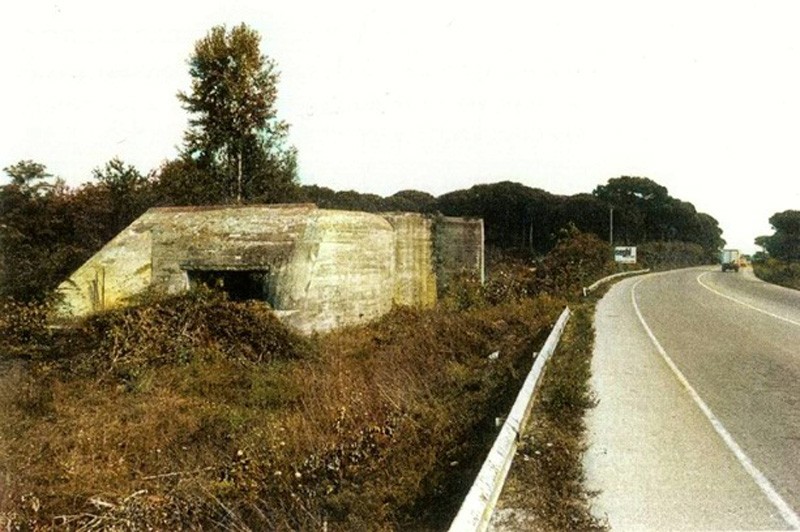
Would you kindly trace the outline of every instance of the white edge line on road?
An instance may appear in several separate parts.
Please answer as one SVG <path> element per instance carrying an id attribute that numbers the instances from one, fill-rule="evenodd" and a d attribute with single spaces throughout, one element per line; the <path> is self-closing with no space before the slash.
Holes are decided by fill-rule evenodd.
<path id="1" fill-rule="evenodd" d="M 743 306 L 776 319 L 778 319 L 796 326 L 800 327 L 800 322 L 795 321 L 785 317 L 764 310 L 736 298 L 723 293 L 705 284 L 701 279 L 712 272 L 705 272 L 697 277 L 697 282 L 704 288 L 715 294 L 735 302 Z"/>
<path id="2" fill-rule="evenodd" d="M 635 291 L 638 286 L 645 279 L 641 279 L 634 284 L 631 289 L 631 300 L 635 311 L 639 320 L 656 349 L 712 425 L 718 434 L 765 495 L 775 507 L 789 526 L 796 530 L 800 529 L 800 518 L 778 493 L 768 479 L 759 471 L 715 415 L 691 385 L 666 352 L 646 322 L 640 310 L 636 300 Z"/>

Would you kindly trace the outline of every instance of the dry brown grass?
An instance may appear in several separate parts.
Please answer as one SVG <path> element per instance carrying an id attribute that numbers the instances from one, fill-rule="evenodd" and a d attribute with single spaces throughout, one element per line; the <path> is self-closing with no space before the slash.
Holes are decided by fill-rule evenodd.
<path id="1" fill-rule="evenodd" d="M 35 329 L 33 351 L 19 340 L 14 351 L 3 350 L 0 383 L 0 517 L 9 526 L 134 529 L 138 528 L 319 529 L 439 528 L 446 526 L 492 436 L 494 416 L 506 409 L 529 365 L 531 353 L 561 309 L 564 301 L 547 296 L 463 311 L 398 309 L 375 323 L 309 339 L 297 338 L 258 306 L 229 303 L 209 294 L 193 294 L 94 317 L 74 329 L 54 333 Z M 500 359 L 491 362 L 486 355 L 500 349 Z"/>
<path id="2" fill-rule="evenodd" d="M 260 305 L 230 303 L 211 293 L 195 293 L 164 300 L 151 299 L 132 309 L 105 313 L 61 331 L 45 327 L 46 308 L 11 305 L 0 307 L 0 527 L 46 529 L 222 529 L 245 530 L 323 529 L 334 530 L 440 529 L 447 528 L 496 434 L 495 417 L 505 415 L 531 365 L 531 353 L 537 350 L 566 302 L 562 297 L 547 294 L 577 294 L 585 280 L 605 274 L 609 252 L 602 242 L 568 231 L 553 253 L 538 266 L 522 262 L 499 270 L 486 288 L 464 278 L 434 310 L 397 309 L 374 323 L 305 339 L 290 332 Z M 564 408 L 577 388 L 566 386 L 539 403 L 552 411 L 539 427 L 553 438 L 582 414 L 580 408 Z M 558 505 L 560 488 L 579 485 L 576 462 L 551 448 L 523 448 L 523 453 L 549 455 L 568 484 L 541 485 L 543 501 Z M 570 518 L 553 523 L 592 525 Z M 574 375 L 568 372 L 558 380 L 566 384 Z M 501 354 L 495 361 L 487 357 L 496 350 Z"/>
<path id="3" fill-rule="evenodd" d="M 530 424 L 524 433 L 502 496 L 501 525 L 509 529 L 551 531 L 574 530 L 606 530 L 606 525 L 594 518 L 590 512 L 591 496 L 584 488 L 582 458 L 586 446 L 585 437 L 584 412 L 595 404 L 589 385 L 591 355 L 594 342 L 594 330 L 592 324 L 594 299 L 576 307 L 559 345 L 545 371 L 533 405 Z"/>

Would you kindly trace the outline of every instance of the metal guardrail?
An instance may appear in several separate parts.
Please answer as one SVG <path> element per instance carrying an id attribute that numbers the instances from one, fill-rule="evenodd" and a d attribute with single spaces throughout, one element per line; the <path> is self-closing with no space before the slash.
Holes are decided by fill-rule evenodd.
<path id="1" fill-rule="evenodd" d="M 651 269 L 647 269 L 635 270 L 632 271 L 622 272 L 605 277 L 597 281 L 588 287 L 583 287 L 583 293 L 584 297 L 596 289 L 601 285 L 614 279 L 627 276 L 649 273 Z"/>
<path id="2" fill-rule="evenodd" d="M 450 532 L 483 531 L 487 529 L 518 446 L 520 436 L 524 430 L 531 410 L 532 400 L 544 367 L 557 345 L 571 313 L 567 306 L 561 314 L 535 361 L 498 436 L 450 528 Z"/>
<path id="3" fill-rule="evenodd" d="M 563 311 L 534 362 L 533 366 L 516 398 L 515 402 L 458 513 L 450 526 L 450 532 L 476 531 L 483 532 L 487 529 L 510 468 L 519 443 L 519 439 L 526 426 L 533 402 L 533 397 L 538 385 L 544 366 L 556 348 L 571 313 L 568 307 Z M 619 273 L 602 278 L 583 290 L 585 296 L 603 284 L 619 277 L 648 273 L 651 269 L 644 269 Z"/>

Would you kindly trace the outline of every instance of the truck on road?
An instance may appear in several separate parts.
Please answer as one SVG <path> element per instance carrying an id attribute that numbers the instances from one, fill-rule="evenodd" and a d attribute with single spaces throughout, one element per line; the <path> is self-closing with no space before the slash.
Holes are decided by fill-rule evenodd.
<path id="1" fill-rule="evenodd" d="M 729 270 L 733 270 L 734 272 L 738 272 L 740 267 L 740 254 L 739 250 L 733 249 L 725 249 L 721 251 L 720 260 L 722 272 L 725 272 Z"/>

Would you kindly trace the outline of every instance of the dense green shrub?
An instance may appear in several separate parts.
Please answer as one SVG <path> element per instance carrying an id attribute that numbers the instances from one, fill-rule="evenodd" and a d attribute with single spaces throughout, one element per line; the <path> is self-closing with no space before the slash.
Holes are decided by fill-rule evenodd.
<path id="1" fill-rule="evenodd" d="M 459 310 L 522 300 L 539 294 L 548 294 L 574 298 L 582 294 L 584 288 L 596 280 L 616 271 L 609 246 L 594 235 L 580 232 L 572 225 L 560 232 L 560 237 L 555 247 L 541 259 L 525 258 L 513 253 L 493 251 L 488 281 L 482 285 L 476 275 L 463 275 L 455 278 L 448 286 L 441 302 L 445 308 Z"/>
<path id="2" fill-rule="evenodd" d="M 88 318 L 81 326 L 93 347 L 88 353 L 81 353 L 75 363 L 85 366 L 88 371 L 94 372 L 113 367 L 114 371 L 124 373 L 131 368 L 153 367 L 190 362 L 193 357 L 205 354 L 209 356 L 217 353 L 229 359 L 255 363 L 295 358 L 302 349 L 303 340 L 285 328 L 266 305 L 256 302 L 235 303 L 227 300 L 223 293 L 201 288 L 183 295 L 154 299 L 142 305 L 99 313 Z"/>
<path id="3" fill-rule="evenodd" d="M 654 270 L 665 270 L 709 264 L 714 263 L 719 259 L 698 244 L 683 242 L 666 242 L 658 241 L 643 244 L 637 247 L 637 258 L 642 267 Z"/>
<path id="4" fill-rule="evenodd" d="M 611 257 L 611 251 L 610 246 L 595 235 L 578 231 L 574 226 L 570 226 L 561 233 L 558 243 L 543 259 L 537 272 L 538 286 L 540 290 L 575 297 L 582 293 L 582 289 L 596 280 L 614 272 L 615 267 Z"/>
<path id="5" fill-rule="evenodd" d="M 754 262 L 753 267 L 755 275 L 764 281 L 794 289 L 800 290 L 800 262 L 789 263 L 777 260 L 773 258 L 769 258 L 764 261 Z"/>

